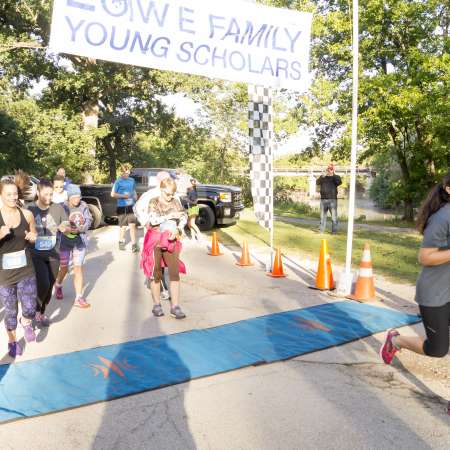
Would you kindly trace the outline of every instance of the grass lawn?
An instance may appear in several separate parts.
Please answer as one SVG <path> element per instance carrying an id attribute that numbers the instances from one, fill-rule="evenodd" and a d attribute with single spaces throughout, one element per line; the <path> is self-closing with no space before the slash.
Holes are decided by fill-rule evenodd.
<path id="1" fill-rule="evenodd" d="M 300 203 L 288 202 L 290 203 L 280 203 L 274 206 L 275 215 L 290 217 L 295 217 L 307 219 L 320 219 L 320 212 L 317 210 Z M 356 218 L 355 223 L 397 227 L 408 228 L 415 228 L 414 222 L 411 222 L 400 219 L 377 220 L 373 219 L 368 220 L 364 219 Z M 339 222 L 343 223 L 347 223 L 347 217 L 340 215 L 339 218 Z"/>
<path id="2" fill-rule="evenodd" d="M 369 230 L 363 230 L 357 229 L 354 234 L 353 251 L 353 265 L 355 269 L 359 266 L 365 241 L 370 244 L 375 272 L 381 274 L 392 281 L 414 283 L 420 269 L 417 259 L 417 255 L 421 240 L 419 234 L 376 232 Z M 316 231 L 318 226 L 313 226 L 275 222 L 275 245 L 280 247 L 283 252 L 295 254 L 303 258 L 311 257 L 316 261 L 319 255 L 321 241 L 324 237 L 328 240 L 332 261 L 342 265 L 345 264 L 346 244 L 346 231 L 335 235 L 328 234 L 322 235 Z M 251 211 L 245 211 L 236 225 L 219 229 L 219 236 L 222 243 L 226 245 L 241 245 L 243 239 L 247 239 L 250 246 L 260 246 L 264 243 L 269 244 L 269 233 L 257 224 Z"/>

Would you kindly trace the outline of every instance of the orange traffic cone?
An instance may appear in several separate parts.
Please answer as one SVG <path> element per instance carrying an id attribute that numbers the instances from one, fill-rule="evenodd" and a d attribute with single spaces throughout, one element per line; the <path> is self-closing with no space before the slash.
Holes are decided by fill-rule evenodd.
<path id="1" fill-rule="evenodd" d="M 276 251 L 275 257 L 272 269 L 272 272 L 265 274 L 271 277 L 279 278 L 282 277 L 286 277 L 286 276 L 283 271 L 283 267 L 281 253 L 280 248 L 277 248 Z"/>
<path id="2" fill-rule="evenodd" d="M 253 263 L 251 262 L 249 253 L 248 244 L 246 240 L 243 241 L 242 252 L 241 257 L 239 262 L 236 263 L 236 265 L 243 267 L 249 266 L 253 266 Z"/>
<path id="3" fill-rule="evenodd" d="M 219 242 L 216 231 L 215 233 L 214 231 L 212 238 L 212 241 L 211 250 L 208 254 L 211 256 L 219 256 L 224 254 L 220 252 Z"/>
<path id="4" fill-rule="evenodd" d="M 315 289 L 322 290 L 333 290 L 335 286 L 332 271 L 331 258 L 328 252 L 328 243 L 326 239 L 322 239 L 318 268 L 316 278 Z"/>
<path id="5" fill-rule="evenodd" d="M 376 297 L 374 282 L 374 280 L 370 247 L 368 243 L 365 243 L 357 281 L 355 287 L 354 294 L 349 296 L 348 298 L 358 301 L 367 301 L 374 300 Z"/>

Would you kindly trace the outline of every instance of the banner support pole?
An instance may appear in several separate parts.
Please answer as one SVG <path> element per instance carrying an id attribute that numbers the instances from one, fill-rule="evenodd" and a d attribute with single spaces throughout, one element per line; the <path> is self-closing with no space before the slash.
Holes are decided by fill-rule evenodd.
<path id="1" fill-rule="evenodd" d="M 352 110 L 351 139 L 351 160 L 350 183 L 347 238 L 346 257 L 345 271 L 341 276 L 338 287 L 338 293 L 346 296 L 351 294 L 351 291 L 353 278 L 351 270 L 353 237 L 354 229 L 355 202 L 356 192 L 356 173 L 358 134 L 357 136 L 358 118 L 358 93 L 359 71 L 359 4 L 358 0 L 353 0 L 353 12 L 352 16 L 353 34 L 353 40 L 352 44 L 353 50 Z"/>

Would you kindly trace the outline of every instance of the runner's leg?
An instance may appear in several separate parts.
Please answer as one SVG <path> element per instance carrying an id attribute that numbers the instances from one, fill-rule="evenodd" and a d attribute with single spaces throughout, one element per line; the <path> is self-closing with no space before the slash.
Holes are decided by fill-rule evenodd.
<path id="1" fill-rule="evenodd" d="M 0 286 L 0 296 L 4 309 L 4 321 L 10 344 L 11 343 L 16 341 L 17 317 L 18 311 L 17 286 L 16 284 L 11 286 Z"/>
<path id="2" fill-rule="evenodd" d="M 136 236 L 136 224 L 134 223 L 129 223 L 130 237 L 132 246 L 133 245 L 135 245 L 137 241 Z"/>
<path id="3" fill-rule="evenodd" d="M 17 285 L 17 297 L 21 304 L 22 314 L 21 323 L 25 329 L 30 326 L 33 319 L 35 318 L 37 302 L 37 284 L 35 274 L 20 281 Z M 30 340 L 27 338 L 28 342 Z"/>
<path id="4" fill-rule="evenodd" d="M 45 259 L 38 256 L 33 255 L 32 259 L 35 271 L 37 284 L 37 312 L 42 315 L 45 311 L 46 305 L 49 300 L 49 291 L 51 296 L 50 273 L 50 268 L 49 263 Z"/>

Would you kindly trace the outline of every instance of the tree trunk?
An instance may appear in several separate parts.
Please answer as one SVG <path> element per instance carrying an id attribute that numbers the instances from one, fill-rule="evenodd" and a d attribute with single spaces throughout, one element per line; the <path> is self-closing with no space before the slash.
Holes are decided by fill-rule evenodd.
<path id="1" fill-rule="evenodd" d="M 111 142 L 111 136 L 106 136 L 103 140 L 104 145 L 108 155 L 108 165 L 109 177 L 111 182 L 114 182 L 116 178 L 116 154 Z"/>
<path id="2" fill-rule="evenodd" d="M 414 214 L 413 203 L 412 199 L 409 198 L 404 200 L 404 215 L 403 219 L 409 221 L 414 221 Z"/>
<path id="3" fill-rule="evenodd" d="M 87 130 L 91 128 L 98 128 L 99 107 L 98 103 L 98 99 L 91 99 L 83 103 L 82 119 L 83 121 L 83 130 Z M 93 179 L 92 174 L 88 170 L 83 173 L 84 184 L 93 184 Z M 95 142 L 89 153 L 91 156 L 93 162 L 95 159 L 96 153 Z M 92 164 L 92 169 L 94 168 Z"/>

